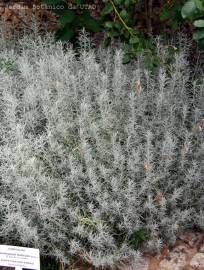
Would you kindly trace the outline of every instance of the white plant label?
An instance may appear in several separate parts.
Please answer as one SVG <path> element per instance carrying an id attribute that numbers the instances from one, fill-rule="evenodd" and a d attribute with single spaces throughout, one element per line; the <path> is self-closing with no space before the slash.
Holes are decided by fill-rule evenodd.
<path id="1" fill-rule="evenodd" d="M 40 256 L 39 249 L 28 248 L 22 247 L 4 245 L 0 245 L 0 270 L 40 270 Z"/>

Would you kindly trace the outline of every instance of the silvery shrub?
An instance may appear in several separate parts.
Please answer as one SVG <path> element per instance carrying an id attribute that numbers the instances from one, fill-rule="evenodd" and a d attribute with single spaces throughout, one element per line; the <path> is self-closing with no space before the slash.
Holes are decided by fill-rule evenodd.
<path id="1" fill-rule="evenodd" d="M 41 38 L 37 36 L 33 38 L 26 37 L 10 44 L 1 36 L 0 63 L 0 170 L 0 235 L 2 243 L 23 245 L 40 248 L 41 252 L 67 262 L 75 255 L 92 262 L 95 266 L 102 265 L 112 265 L 119 260 L 138 257 L 137 238 L 140 233 L 144 234 L 144 248 L 151 249 L 160 248 L 164 241 L 174 242 L 178 233 L 183 229 L 195 226 L 203 227 L 204 195 L 204 84 L 202 75 L 196 80 L 187 62 L 187 52 L 185 48 L 179 48 L 175 55 L 175 60 L 167 65 L 163 64 L 151 71 L 146 68 L 143 55 L 129 65 L 122 65 L 122 52 L 119 48 L 101 49 L 93 49 L 85 36 L 80 41 L 79 54 L 68 45 L 65 51 L 62 43 L 54 43 L 51 37 Z M 156 51 L 160 58 L 165 60 L 168 51 L 159 43 Z"/>

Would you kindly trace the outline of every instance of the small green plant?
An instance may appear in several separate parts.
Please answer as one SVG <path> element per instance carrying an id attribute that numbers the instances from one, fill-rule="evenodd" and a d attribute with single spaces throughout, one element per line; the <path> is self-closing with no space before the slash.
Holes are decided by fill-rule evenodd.
<path id="1" fill-rule="evenodd" d="M 14 71 L 16 67 L 15 66 L 15 65 L 12 61 L 3 59 L 2 57 L 0 60 L 0 70 L 2 70 L 7 73 Z"/>
<path id="2" fill-rule="evenodd" d="M 129 239 L 129 243 L 133 248 L 137 250 L 141 245 L 144 241 L 147 241 L 149 237 L 148 238 L 148 234 L 146 230 L 142 229 L 141 229 L 137 231 L 136 231 L 133 233 L 132 234 Z"/>
<path id="3" fill-rule="evenodd" d="M 134 19 L 133 19 L 136 2 L 135 0 L 105 0 L 104 2 L 105 6 L 101 13 L 101 16 L 104 23 L 105 31 L 105 41 L 104 43 L 106 46 L 110 44 L 111 40 L 117 36 L 124 44 L 124 48 L 123 46 L 124 52 L 123 63 L 127 63 L 133 58 L 143 49 L 147 47 L 147 43 L 144 37 L 134 26 Z"/>
<path id="4" fill-rule="evenodd" d="M 92 218 L 86 217 L 82 217 L 81 219 L 80 217 L 79 223 L 84 226 L 90 229 L 95 229 L 97 225 L 97 220 L 95 220 Z"/>
<path id="5" fill-rule="evenodd" d="M 199 43 L 197 44 L 201 47 L 199 48 L 204 48 L 204 1 L 202 0 L 188 0 L 183 6 L 181 12 L 182 16 L 184 19 L 188 19 L 193 22 L 194 27 L 195 25 L 196 30 L 193 34 L 193 39 Z"/>

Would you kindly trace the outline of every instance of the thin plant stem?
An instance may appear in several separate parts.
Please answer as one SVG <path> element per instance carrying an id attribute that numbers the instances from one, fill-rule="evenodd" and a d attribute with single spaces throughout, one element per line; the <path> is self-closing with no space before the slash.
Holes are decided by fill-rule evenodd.
<path id="1" fill-rule="evenodd" d="M 115 5 L 112 0 L 109 0 L 113 7 L 113 8 L 119 19 L 123 25 L 130 34 L 130 35 L 134 37 L 134 34 L 130 31 L 130 27 L 128 27 L 128 26 L 122 18 L 119 13 Z"/>

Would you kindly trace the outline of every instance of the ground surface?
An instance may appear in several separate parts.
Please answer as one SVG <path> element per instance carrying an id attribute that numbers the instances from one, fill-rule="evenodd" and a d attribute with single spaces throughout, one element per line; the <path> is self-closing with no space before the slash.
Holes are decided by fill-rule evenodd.
<path id="1" fill-rule="evenodd" d="M 204 234 L 199 232 L 187 231 L 177 239 L 175 246 L 171 249 L 166 246 L 162 248 L 161 254 L 149 255 L 145 255 L 142 264 L 141 262 L 141 267 L 122 266 L 118 269 L 123 270 L 204 270 Z"/>

